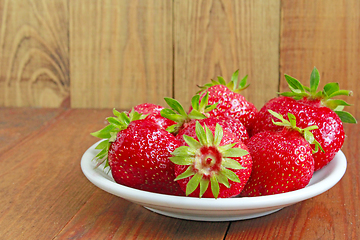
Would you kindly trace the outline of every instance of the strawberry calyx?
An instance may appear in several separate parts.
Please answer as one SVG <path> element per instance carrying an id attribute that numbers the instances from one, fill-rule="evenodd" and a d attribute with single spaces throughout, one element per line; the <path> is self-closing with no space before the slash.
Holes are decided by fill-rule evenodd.
<path id="1" fill-rule="evenodd" d="M 209 117 L 208 112 L 214 110 L 218 104 L 218 103 L 213 104 L 208 106 L 209 93 L 205 93 L 207 94 L 200 100 L 200 95 L 197 94 L 191 99 L 192 109 L 190 113 L 186 112 L 181 104 L 176 100 L 172 98 L 164 98 L 170 108 L 165 108 L 160 111 L 161 116 L 176 122 L 176 124 L 169 126 L 166 130 L 171 133 L 175 133 L 176 134 L 179 130 L 185 123 L 189 122 L 194 119 L 205 119 Z"/>
<path id="2" fill-rule="evenodd" d="M 220 76 L 219 75 L 217 80 L 211 80 L 211 83 L 208 83 L 202 86 L 197 86 L 201 89 L 200 90 L 198 93 L 202 92 L 213 86 L 218 85 L 223 85 L 230 89 L 232 91 L 236 93 L 238 93 L 245 89 L 249 86 L 247 83 L 247 81 L 248 75 L 247 75 L 239 81 L 238 77 L 239 71 L 240 70 L 236 70 L 233 74 L 231 78 L 230 82 L 226 83 L 226 82 L 223 77 Z"/>
<path id="3" fill-rule="evenodd" d="M 245 169 L 237 161 L 231 158 L 237 157 L 241 157 L 249 154 L 246 150 L 234 147 L 236 143 L 219 146 L 223 137 L 223 128 L 217 123 L 213 135 L 212 131 L 206 126 L 202 127 L 199 122 L 196 122 L 195 132 L 199 141 L 189 136 L 185 135 L 183 137 L 188 146 L 182 146 L 174 150 L 170 159 L 174 164 L 181 165 L 185 165 L 189 166 L 184 172 L 176 177 L 175 181 L 189 177 L 191 177 L 186 187 L 186 194 L 187 196 L 196 190 L 199 185 L 200 189 L 199 197 L 201 198 L 210 185 L 213 196 L 217 198 L 220 190 L 219 183 L 224 185 L 228 188 L 230 188 L 229 180 L 236 182 L 240 182 L 239 178 L 231 169 Z"/>
<path id="4" fill-rule="evenodd" d="M 321 92 L 317 90 L 319 85 L 320 79 L 320 75 L 315 66 L 310 76 L 310 87 L 307 87 L 302 84 L 296 79 L 286 74 L 285 73 L 285 78 L 291 91 L 292 92 L 286 92 L 280 93 L 280 95 L 293 98 L 299 100 L 303 98 L 307 98 L 309 100 L 320 100 L 321 104 L 331 109 L 338 115 L 342 122 L 347 123 L 357 123 L 357 121 L 349 112 L 343 111 L 345 106 L 352 106 L 345 101 L 340 99 L 332 99 L 333 97 L 342 95 L 347 96 L 352 96 L 352 91 L 346 90 L 342 90 L 339 88 L 339 84 L 335 82 L 326 84 Z"/>
<path id="5" fill-rule="evenodd" d="M 283 126 L 299 132 L 305 139 L 308 143 L 312 145 L 313 144 L 315 145 L 315 149 L 311 150 L 315 153 L 319 151 L 319 149 L 323 152 L 325 152 L 318 141 L 315 138 L 312 132 L 310 131 L 313 130 L 318 129 L 318 126 L 314 125 L 308 127 L 303 129 L 296 126 L 296 118 L 293 114 L 289 113 L 288 114 L 288 119 L 290 120 L 286 120 L 282 115 L 271 110 L 268 110 L 270 114 L 281 121 L 282 122 L 275 122 L 273 118 L 272 120 L 273 124 L 277 125 L 278 126 Z"/>
<path id="6" fill-rule="evenodd" d="M 104 141 L 102 141 L 94 148 L 101 151 L 93 158 L 99 163 L 95 166 L 97 167 L 104 163 L 105 163 L 104 169 L 109 166 L 108 159 L 108 153 L 111 143 L 115 141 L 117 136 L 117 133 L 127 128 L 130 122 L 141 119 L 145 119 L 147 115 L 140 114 L 132 109 L 131 113 L 122 112 L 116 111 L 118 110 L 113 109 L 113 113 L 115 117 L 110 117 L 106 118 L 109 124 L 102 129 L 98 131 L 91 133 L 92 136 L 104 139 Z"/>

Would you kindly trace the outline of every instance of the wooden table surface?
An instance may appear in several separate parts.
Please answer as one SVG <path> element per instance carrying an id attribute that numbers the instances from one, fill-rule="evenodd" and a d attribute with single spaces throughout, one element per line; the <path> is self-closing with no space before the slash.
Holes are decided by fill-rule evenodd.
<path id="1" fill-rule="evenodd" d="M 343 149 L 348 161 L 348 169 L 341 181 L 328 191 L 316 197 L 285 208 L 273 214 L 255 219 L 230 222 L 205 222 L 181 220 L 156 214 L 142 207 L 102 191 L 89 182 L 83 174 L 80 167 L 80 158 L 87 148 L 98 140 L 88 134 L 104 126 L 105 117 L 112 115 L 112 110 L 63 109 L 0 108 L 0 239 L 356 239 L 360 236 L 359 163 L 359 127 L 355 125 L 345 125 L 347 136 Z"/>

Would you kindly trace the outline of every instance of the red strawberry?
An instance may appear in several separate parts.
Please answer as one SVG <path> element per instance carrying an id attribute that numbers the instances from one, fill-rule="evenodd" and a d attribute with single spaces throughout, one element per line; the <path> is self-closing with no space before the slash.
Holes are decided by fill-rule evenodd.
<path id="1" fill-rule="evenodd" d="M 323 91 L 316 92 L 319 82 L 319 73 L 315 67 L 310 78 L 310 88 L 305 87 L 297 80 L 287 75 L 285 77 L 292 92 L 285 92 L 279 97 L 272 99 L 267 103 L 263 107 L 259 112 L 256 119 L 256 124 L 252 130 L 253 134 L 263 131 L 273 130 L 275 131 L 281 128 L 272 124 L 273 117 L 269 114 L 268 110 L 270 109 L 277 112 L 285 117 L 288 112 L 293 114 L 298 120 L 298 127 L 305 128 L 312 125 L 317 125 L 319 128 L 313 131 L 314 136 L 321 145 L 325 152 L 318 151 L 314 154 L 315 166 L 315 171 L 320 169 L 331 161 L 343 145 L 345 136 L 342 122 L 356 123 L 355 118 L 346 112 L 342 111 L 344 106 L 350 106 L 344 100 L 336 100 L 330 99 L 334 96 L 341 95 L 350 95 L 351 91 L 339 90 L 338 83 L 330 83 L 325 85 Z"/>
<path id="2" fill-rule="evenodd" d="M 316 126 L 309 127 L 306 129 L 299 129 L 296 125 L 296 121 L 295 116 L 289 113 L 288 117 L 290 122 L 286 120 L 279 114 L 274 113 L 270 110 L 271 114 L 283 121 L 275 123 L 284 128 L 279 132 L 269 131 L 263 131 L 251 137 L 247 144 L 248 148 L 253 160 L 253 167 L 250 179 L 242 191 L 241 196 L 254 196 L 269 195 L 287 192 L 303 188 L 308 184 L 313 175 L 314 169 L 314 162 L 311 145 L 304 139 L 303 135 L 310 141 L 317 144 L 311 132 Z"/>
<path id="3" fill-rule="evenodd" d="M 142 190 L 158 193 L 176 195 L 184 195 L 178 184 L 174 181 L 175 177 L 174 172 L 174 165 L 169 159 L 171 153 L 180 145 L 174 136 L 150 120 L 146 119 L 141 119 L 141 115 L 133 110 L 130 114 L 130 118 L 124 113 L 120 113 L 114 110 L 114 115 L 118 118 L 112 117 L 107 119 L 110 125 L 92 135 L 98 137 L 107 139 L 96 147 L 103 150 L 96 156 L 100 161 L 106 161 L 110 167 L 114 180 L 118 183 L 130 187 Z"/>
<path id="4" fill-rule="evenodd" d="M 239 120 L 223 116 L 219 116 L 221 117 L 211 117 L 204 119 L 197 120 L 193 120 L 188 123 L 184 124 L 184 127 L 178 132 L 177 137 L 178 139 L 182 139 L 182 135 L 191 135 L 191 133 L 195 132 L 195 128 L 196 122 L 200 122 L 201 126 L 207 125 L 209 127 L 214 127 L 215 129 L 216 124 L 218 124 L 222 127 L 224 131 L 231 133 L 239 140 L 240 140 L 246 144 L 246 143 L 249 139 L 249 137 L 245 127 L 244 126 Z"/>
<path id="5" fill-rule="evenodd" d="M 210 126 L 210 128 L 205 125 L 205 130 L 197 121 L 195 129 L 190 136 L 184 135 L 178 139 L 182 146 L 176 149 L 172 154 L 171 161 L 175 163 L 175 171 L 176 179 L 183 190 L 187 195 L 195 197 L 218 198 L 225 198 L 235 196 L 240 193 L 250 176 L 252 163 L 251 156 L 248 154 L 247 147 L 232 134 L 222 130 L 221 126 L 218 123 L 215 128 Z"/>
<path id="6" fill-rule="evenodd" d="M 238 69 L 232 76 L 231 81 L 227 84 L 222 77 L 218 77 L 218 81 L 212 80 L 212 83 L 206 84 L 202 87 L 201 86 L 201 91 L 203 91 L 202 97 L 204 97 L 205 93 L 209 93 L 209 104 L 213 104 L 218 103 L 217 107 L 211 111 L 209 111 L 209 116 L 225 116 L 237 119 L 241 121 L 248 131 L 252 129 L 257 111 L 256 107 L 250 102 L 245 99 L 239 92 L 243 90 L 249 86 L 246 85 L 247 75 L 238 83 Z"/>
<path id="7" fill-rule="evenodd" d="M 176 124 L 177 123 L 173 121 L 166 118 L 162 117 L 160 113 L 162 109 L 165 109 L 162 106 L 149 103 L 145 103 L 137 105 L 134 108 L 135 111 L 142 114 L 147 115 L 149 115 L 145 118 L 153 121 L 161 127 L 165 129 L 172 125 Z"/>

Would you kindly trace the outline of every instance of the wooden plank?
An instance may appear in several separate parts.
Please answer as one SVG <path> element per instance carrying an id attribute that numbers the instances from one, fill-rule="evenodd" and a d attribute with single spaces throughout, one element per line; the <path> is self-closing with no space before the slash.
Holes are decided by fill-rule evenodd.
<path id="1" fill-rule="evenodd" d="M 248 81 L 252 85 L 242 93 L 248 100 L 254 103 L 257 108 L 261 107 L 266 101 L 275 96 L 278 90 L 279 62 L 280 0 L 274 1 L 206 1 L 174 0 L 174 79 L 175 97 L 185 105 L 189 105 L 191 97 L 197 92 L 196 85 L 201 85 L 220 75 L 229 80 L 234 70 L 239 69 L 239 76 L 249 75 Z"/>
<path id="2" fill-rule="evenodd" d="M 202 222 L 181 220 L 160 215 L 152 212 L 140 206 L 101 191 L 96 191 L 96 193 L 88 200 L 86 204 L 57 236 L 58 239 L 170 239 L 224 239 L 229 223 L 227 222 Z"/>
<path id="3" fill-rule="evenodd" d="M 352 220 L 358 221 L 352 216 L 346 216 L 347 210 L 345 204 L 351 202 L 353 205 L 357 201 L 351 201 L 349 197 L 345 201 L 340 197 L 344 197 L 342 186 L 345 183 L 340 183 L 329 191 L 319 196 L 283 209 L 276 213 L 257 219 L 241 222 L 234 222 L 231 226 L 227 235 L 228 239 L 272 239 L 276 238 L 283 239 L 289 239 L 293 237 L 296 239 L 352 239 L 356 231 L 351 226 Z M 343 216 L 341 219 L 337 216 Z"/>
<path id="4" fill-rule="evenodd" d="M 5 0 L 0 2 L 0 106 L 32 106 L 49 107 L 70 106 L 68 101 L 70 88 L 68 48 L 68 13 L 66 0 L 46 1 L 29 1 L 15 0 L 13 1 Z"/>
<path id="5" fill-rule="evenodd" d="M 22 144 L 5 152 L 0 152 L 0 162 L 1 166 L 0 173 L 0 198 L 2 203 L 0 207 L 0 236 L 4 239 L 50 239 L 57 234 L 85 203 L 89 199 L 96 189 L 84 176 L 80 168 L 80 160 L 83 153 L 89 146 L 98 140 L 88 134 L 104 126 L 105 117 L 111 115 L 111 110 L 96 111 L 92 110 L 67 110 L 52 123 L 38 132 L 32 137 L 28 137 Z"/>
<path id="6" fill-rule="evenodd" d="M 280 63 L 281 77 L 281 90 L 287 90 L 286 82 L 283 76 L 286 73 L 298 79 L 305 84 L 309 84 L 310 73 L 315 65 L 320 73 L 321 79 L 319 88 L 330 82 L 339 82 L 340 88 L 354 90 L 354 98 L 348 98 L 349 103 L 357 103 L 360 99 L 360 92 L 358 91 L 360 84 L 358 80 L 360 60 L 359 56 L 360 52 L 360 45 L 358 44 L 360 37 L 360 2 L 355 0 L 343 1 L 329 0 L 331 1 L 283 1 L 282 7 Z M 359 120 L 359 108 L 351 107 L 347 109 L 354 114 Z"/>
<path id="7" fill-rule="evenodd" d="M 51 124 L 55 117 L 65 110 L 61 108 L 55 109 L 49 109 L 41 108 L 37 109 L 27 108 L 0 108 L 0 153 L 11 147 L 19 144 L 30 135 L 34 133 L 43 127 Z"/>
<path id="8" fill-rule="evenodd" d="M 165 104 L 163 97 L 172 95 L 172 1 L 162 0 L 133 1 L 125 0 L 117 1 L 105 0 L 89 1 L 84 0 L 80 1 L 70 1 L 70 53 L 71 75 L 71 107 L 90 107 L 97 108 L 112 107 L 128 109 L 139 103 L 148 102 L 159 104 Z"/>

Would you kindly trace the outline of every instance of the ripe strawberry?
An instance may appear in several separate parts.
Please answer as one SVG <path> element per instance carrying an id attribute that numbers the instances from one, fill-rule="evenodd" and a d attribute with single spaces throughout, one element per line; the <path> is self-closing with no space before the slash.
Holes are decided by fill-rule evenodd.
<path id="1" fill-rule="evenodd" d="M 241 196 L 254 196 L 269 195 L 287 192 L 303 188 L 308 184 L 313 175 L 314 169 L 314 160 L 310 143 L 307 140 L 319 146 L 310 131 L 318 127 L 312 126 L 305 129 L 296 128 L 296 119 L 293 114 L 288 114 L 289 121 L 285 120 L 281 115 L 269 110 L 272 115 L 283 122 L 275 122 L 278 126 L 282 127 L 282 131 L 263 131 L 251 137 L 247 144 L 251 156 L 253 160 L 253 169 L 249 180 L 241 193 Z"/>
<path id="2" fill-rule="evenodd" d="M 310 88 L 304 86 L 297 80 L 287 75 L 285 77 L 292 92 L 286 92 L 281 94 L 282 96 L 272 99 L 264 105 L 257 115 L 256 122 L 252 131 L 255 134 L 264 131 L 272 130 L 275 131 L 281 128 L 272 124 L 273 116 L 267 111 L 270 109 L 277 112 L 285 117 L 288 112 L 293 114 L 298 120 L 298 127 L 305 128 L 312 125 L 317 125 L 319 128 L 313 131 L 314 136 L 324 149 L 324 152 L 320 151 L 314 154 L 315 166 L 315 171 L 320 169 L 331 161 L 335 155 L 341 148 L 344 142 L 345 134 L 343 128 L 343 122 L 352 123 L 356 123 L 355 118 L 349 113 L 341 110 L 346 106 L 350 106 L 345 101 L 330 99 L 334 96 L 343 95 L 350 95 L 351 91 L 340 90 L 337 83 L 329 83 L 324 86 L 324 90 L 317 92 L 317 88 L 319 84 L 319 75 L 318 71 L 315 67 L 310 78 Z"/>
<path id="3" fill-rule="evenodd" d="M 203 92 L 202 97 L 204 97 L 205 93 L 209 93 L 209 104 L 218 103 L 217 107 L 211 111 L 209 111 L 209 116 L 225 116 L 237 119 L 241 121 L 248 131 L 249 135 L 251 129 L 254 124 L 254 120 L 257 113 L 257 109 L 252 103 L 248 101 L 239 93 L 243 90 L 249 86 L 246 85 L 247 77 L 246 75 L 238 84 L 238 69 L 232 76 L 231 81 L 227 84 L 222 77 L 218 77 L 218 81 L 212 80 L 212 83 L 206 84 L 201 88 L 201 92 Z"/>
<path id="4" fill-rule="evenodd" d="M 165 109 L 162 106 L 149 103 L 144 103 L 142 104 L 136 105 L 133 109 L 137 112 L 143 114 L 143 115 L 147 115 L 146 119 L 148 119 L 154 121 L 156 124 L 165 129 L 172 125 L 176 124 L 177 123 L 169 119 L 162 117 L 160 113 L 162 109 Z"/>
<path id="5" fill-rule="evenodd" d="M 211 117 L 206 117 L 209 116 L 208 112 L 213 110 L 218 104 L 207 105 L 208 101 L 208 92 L 201 100 L 199 104 L 200 95 L 195 95 L 192 99 L 192 111 L 188 114 L 186 113 L 182 106 L 177 100 L 169 98 L 165 98 L 165 100 L 172 109 L 166 109 L 162 110 L 162 116 L 174 120 L 178 124 L 170 126 L 167 130 L 177 135 L 187 134 L 182 130 L 186 129 L 191 132 L 195 132 L 195 124 L 198 120 L 203 126 L 205 124 L 210 127 L 211 126 L 215 127 L 217 123 L 225 130 L 235 135 L 240 141 L 246 142 L 249 138 L 247 131 L 243 124 L 239 120 L 231 118 L 225 116 Z"/>
<path id="6" fill-rule="evenodd" d="M 150 120 L 146 119 L 141 119 L 143 116 L 133 110 L 128 116 L 124 113 L 120 113 L 114 110 L 115 117 L 108 118 L 110 125 L 99 131 L 92 134 L 94 136 L 106 139 L 95 148 L 103 150 L 95 157 L 101 162 L 106 161 L 106 166 L 110 166 L 113 178 L 118 183 L 130 187 L 142 190 L 158 193 L 176 195 L 184 195 L 178 184 L 174 181 L 175 177 L 174 172 L 174 165 L 169 159 L 171 153 L 180 145 L 174 136 Z"/>
<path id="7" fill-rule="evenodd" d="M 195 131 L 192 131 L 191 135 L 182 135 L 178 139 L 182 146 L 176 149 L 172 154 L 174 156 L 169 159 L 175 164 L 175 171 L 176 179 L 182 189 L 187 195 L 195 197 L 218 198 L 225 198 L 235 196 L 239 194 L 245 185 L 250 175 L 252 163 L 251 156 L 248 154 L 247 147 L 232 134 L 224 131 L 218 123 L 215 127 L 202 127 L 199 122 L 196 122 Z"/>
<path id="8" fill-rule="evenodd" d="M 217 117 L 210 117 L 205 119 L 193 120 L 188 123 L 184 124 L 184 127 L 178 132 L 177 137 L 178 139 L 182 139 L 182 135 L 189 135 L 193 132 L 195 132 L 195 128 L 196 122 L 199 122 L 201 126 L 216 127 L 216 124 L 218 124 L 222 127 L 224 131 L 231 133 L 239 140 L 246 144 L 246 143 L 249 139 L 246 129 L 242 123 L 239 120 L 231 118 L 224 116 L 221 116 Z"/>

